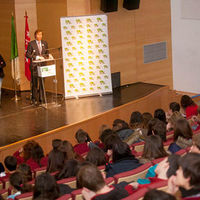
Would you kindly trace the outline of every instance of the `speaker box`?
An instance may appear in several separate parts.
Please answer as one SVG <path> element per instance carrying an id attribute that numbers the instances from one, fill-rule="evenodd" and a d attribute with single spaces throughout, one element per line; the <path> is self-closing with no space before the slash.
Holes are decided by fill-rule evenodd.
<path id="1" fill-rule="evenodd" d="M 120 77 L 120 72 L 114 72 L 116 73 L 111 73 L 112 87 L 114 89 L 120 87 L 121 80 Z"/>
<path id="2" fill-rule="evenodd" d="M 140 1 L 141 0 L 124 0 L 123 5 L 124 8 L 128 10 L 130 10 L 139 9 Z"/>
<path id="3" fill-rule="evenodd" d="M 104 12 L 113 12 L 118 10 L 118 0 L 101 0 L 101 10 Z"/>

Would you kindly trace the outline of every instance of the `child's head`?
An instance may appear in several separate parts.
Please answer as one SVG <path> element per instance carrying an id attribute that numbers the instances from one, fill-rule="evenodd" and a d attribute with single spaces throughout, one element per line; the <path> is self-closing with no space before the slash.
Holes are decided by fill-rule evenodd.
<path id="1" fill-rule="evenodd" d="M 132 113 L 130 119 L 130 120 L 129 124 L 132 129 L 143 128 L 143 118 L 141 113 L 137 111 L 133 112 Z"/>
<path id="2" fill-rule="evenodd" d="M 169 114 L 171 115 L 175 112 L 180 112 L 180 104 L 176 102 L 171 102 L 169 106 Z"/>
<path id="3" fill-rule="evenodd" d="M 13 156 L 8 156 L 4 159 L 4 163 L 7 169 L 11 172 L 15 171 L 17 167 L 17 158 Z"/>
<path id="4" fill-rule="evenodd" d="M 58 139 L 54 139 L 53 141 L 52 139 L 52 144 L 53 150 L 58 150 L 58 149 L 62 144 L 62 140 Z"/>
<path id="5" fill-rule="evenodd" d="M 165 157 L 168 155 L 163 146 L 163 143 L 160 137 L 161 136 L 155 135 L 149 135 L 151 136 L 147 136 L 145 141 L 143 153 L 142 157 L 146 158 L 147 159 L 155 159 Z"/>
<path id="6" fill-rule="evenodd" d="M 91 149 L 88 153 L 86 157 L 86 161 L 88 161 L 97 166 L 105 165 L 106 161 L 105 157 L 105 153 L 99 148 L 95 148 Z"/>
<path id="7" fill-rule="evenodd" d="M 179 167 L 176 173 L 176 177 L 175 181 L 177 186 L 185 188 L 187 190 L 192 188 L 194 189 L 198 189 L 199 191 L 200 185 L 200 154 L 194 153 L 189 153 L 180 158 L 179 163 Z"/>
<path id="8" fill-rule="evenodd" d="M 75 137 L 76 139 L 79 144 L 83 144 L 83 143 L 91 141 L 91 140 L 87 132 L 86 132 L 82 129 L 80 129 L 76 132 Z"/>
<path id="9" fill-rule="evenodd" d="M 156 110 L 155 110 L 154 114 L 154 118 L 156 118 L 165 123 L 166 123 L 166 115 L 163 109 L 158 109 Z"/>
<path id="10" fill-rule="evenodd" d="M 77 181 L 79 182 L 79 186 L 83 188 L 87 188 L 89 190 L 94 192 L 98 192 L 100 190 L 106 185 L 103 177 L 102 174 L 96 166 L 92 165 L 85 165 L 81 167 L 77 175 Z"/>

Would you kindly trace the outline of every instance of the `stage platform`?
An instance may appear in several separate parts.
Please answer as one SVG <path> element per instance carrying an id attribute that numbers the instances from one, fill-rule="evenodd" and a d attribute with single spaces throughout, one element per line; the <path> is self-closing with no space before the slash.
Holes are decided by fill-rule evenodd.
<path id="1" fill-rule="evenodd" d="M 62 105 L 58 107 L 51 107 L 47 109 L 40 107 L 36 107 L 30 106 L 30 101 L 26 98 L 30 95 L 29 92 L 21 92 L 21 100 L 17 103 L 10 99 L 14 96 L 13 92 L 3 90 L 2 95 L 2 104 L 0 108 L 0 137 L 1 135 L 0 145 L 1 147 L 24 139 L 44 133 L 66 125 L 68 125 L 82 121 L 88 119 L 117 107 L 139 99 L 146 96 L 163 87 L 162 85 L 158 85 L 139 82 L 133 84 L 127 85 L 113 90 L 113 94 L 105 95 L 101 97 L 99 96 L 86 97 L 78 99 L 63 100 L 61 97 L 58 102 Z"/>

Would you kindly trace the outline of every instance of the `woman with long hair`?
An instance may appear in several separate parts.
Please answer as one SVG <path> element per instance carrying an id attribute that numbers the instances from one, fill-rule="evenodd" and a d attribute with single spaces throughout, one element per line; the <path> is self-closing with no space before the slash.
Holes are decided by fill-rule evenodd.
<path id="1" fill-rule="evenodd" d="M 144 148 L 143 152 L 142 157 L 140 160 L 141 163 L 144 163 L 149 162 L 155 159 L 162 158 L 168 156 L 168 154 L 165 150 L 163 146 L 163 143 L 160 137 L 161 136 L 155 135 L 151 135 L 147 137 L 145 141 Z"/>

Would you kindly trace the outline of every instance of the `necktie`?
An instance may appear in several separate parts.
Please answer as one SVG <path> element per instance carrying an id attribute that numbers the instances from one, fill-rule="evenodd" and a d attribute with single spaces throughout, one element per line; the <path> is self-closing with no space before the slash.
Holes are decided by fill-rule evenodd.
<path id="1" fill-rule="evenodd" d="M 38 42 L 38 47 L 40 55 L 41 55 L 42 51 L 42 49 L 41 42 Z"/>

